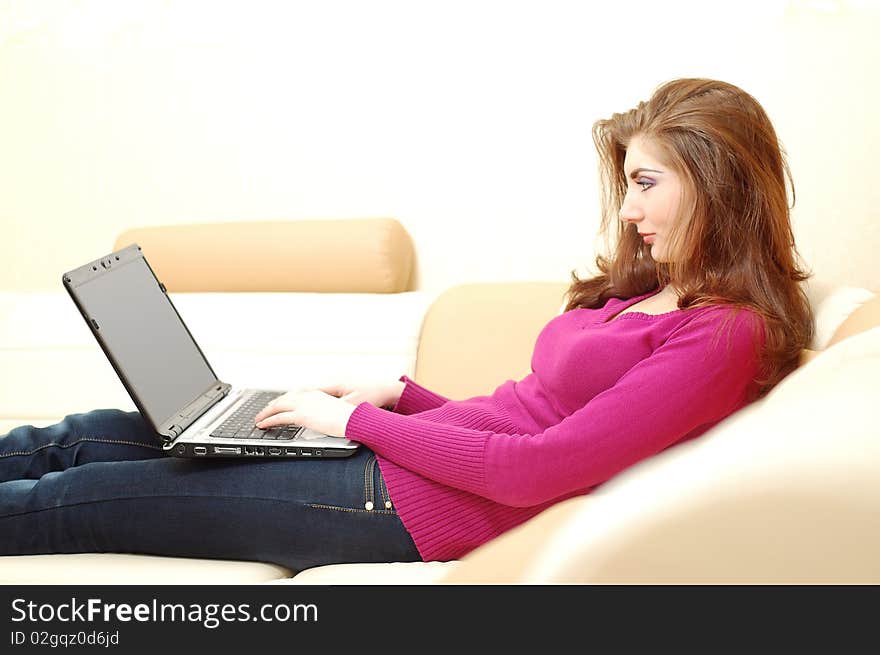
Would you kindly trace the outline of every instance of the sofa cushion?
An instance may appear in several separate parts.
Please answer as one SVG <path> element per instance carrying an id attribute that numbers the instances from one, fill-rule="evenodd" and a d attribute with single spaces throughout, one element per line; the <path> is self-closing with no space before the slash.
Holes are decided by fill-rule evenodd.
<path id="1" fill-rule="evenodd" d="M 410 562 L 338 564 L 316 567 L 305 570 L 290 578 L 269 580 L 266 584 L 353 585 L 418 585 L 433 584 L 451 572 L 457 564 L 456 560 L 449 562 Z"/>
<path id="2" fill-rule="evenodd" d="M 830 290 L 817 305 L 814 309 L 815 331 L 811 349 L 820 350 L 826 348 L 833 335 L 846 319 L 862 306 L 875 298 L 876 294 L 869 290 L 861 287 L 841 286 Z"/>
<path id="3" fill-rule="evenodd" d="M 187 558 L 177 558 L 147 555 L 100 553 L 96 554 L 73 554 L 8 556 L 0 557 L 0 584 L 97 584 L 106 585 L 123 584 L 127 585 L 148 584 L 256 584 L 293 575 L 287 568 L 267 563 Z"/>

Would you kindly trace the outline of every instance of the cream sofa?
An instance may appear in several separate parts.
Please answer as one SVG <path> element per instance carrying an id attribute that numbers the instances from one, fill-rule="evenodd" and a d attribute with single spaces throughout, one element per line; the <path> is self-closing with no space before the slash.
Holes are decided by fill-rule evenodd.
<path id="1" fill-rule="evenodd" d="M 816 337 L 799 368 L 764 399 L 738 412 L 698 439 L 633 466 L 587 496 L 565 501 L 456 562 L 330 565 L 296 572 L 271 564 L 124 554 L 35 555 L 0 558 L 0 583 L 336 584 L 527 583 L 879 582 L 880 573 L 880 432 L 872 412 L 880 403 L 880 279 L 873 289 L 829 285 L 814 277 L 806 289 L 816 312 Z M 294 388 L 347 379 L 395 379 L 404 373 L 451 399 L 489 393 L 504 380 L 527 375 L 534 338 L 564 302 L 565 281 L 463 284 L 436 294 L 410 288 L 415 254 L 406 231 L 392 218 L 180 226 L 132 230 L 120 235 L 113 248 L 139 243 L 220 377 L 241 384 Z M 0 365 L 6 371 L 0 391 L 0 434 L 19 424 L 49 425 L 69 413 L 100 407 L 134 408 L 66 294 L 58 293 L 0 294 Z M 278 320 L 254 326 L 252 320 L 215 321 L 220 312 L 228 316 L 273 316 Z M 257 328 L 259 346 L 242 346 Z M 504 331 L 483 330 L 501 318 Z M 82 262 L 62 263 L 59 273 Z"/>

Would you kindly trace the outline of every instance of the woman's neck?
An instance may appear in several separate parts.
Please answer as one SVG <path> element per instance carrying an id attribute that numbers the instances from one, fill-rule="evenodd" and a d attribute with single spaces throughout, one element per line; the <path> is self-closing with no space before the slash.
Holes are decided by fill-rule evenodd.
<path id="1" fill-rule="evenodd" d="M 677 300 L 680 296 L 676 288 L 670 283 L 663 287 L 661 291 L 656 294 L 656 297 L 661 298 L 668 298 Z"/>

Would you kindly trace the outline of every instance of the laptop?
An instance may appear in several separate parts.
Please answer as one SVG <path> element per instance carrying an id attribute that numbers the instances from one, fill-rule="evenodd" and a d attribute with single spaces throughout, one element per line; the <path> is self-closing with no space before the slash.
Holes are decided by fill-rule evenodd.
<path id="1" fill-rule="evenodd" d="M 64 285 L 139 411 L 161 438 L 164 451 L 173 456 L 191 458 L 337 458 L 353 455 L 360 445 L 345 438 L 327 435 L 302 426 L 291 425 L 264 430 L 255 427 L 254 416 L 283 391 L 237 387 L 219 380 L 139 247 L 136 243 L 63 274 Z"/>

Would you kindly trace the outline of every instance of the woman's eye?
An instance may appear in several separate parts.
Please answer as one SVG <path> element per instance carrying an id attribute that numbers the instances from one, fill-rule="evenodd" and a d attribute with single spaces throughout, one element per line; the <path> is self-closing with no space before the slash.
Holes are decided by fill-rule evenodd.
<path id="1" fill-rule="evenodd" d="M 654 185 L 652 184 L 654 183 L 647 181 L 640 181 L 636 183 L 639 186 L 641 186 L 643 191 L 647 190 L 644 185 L 645 185 L 649 188 Z"/>

